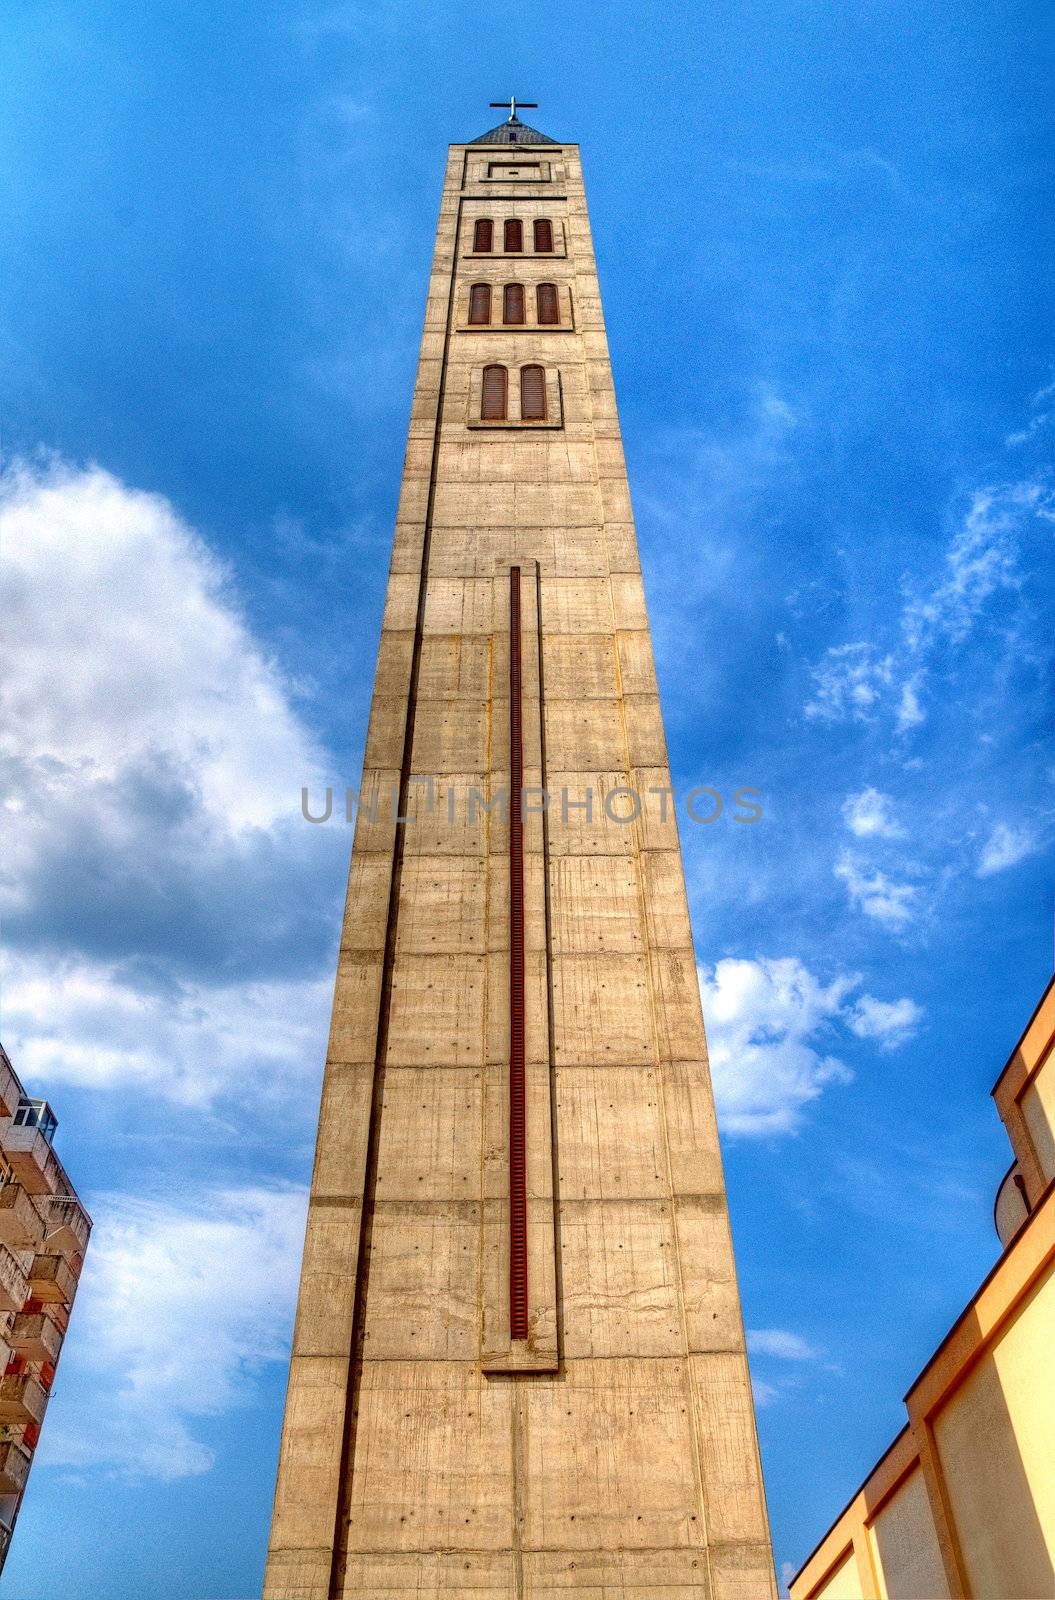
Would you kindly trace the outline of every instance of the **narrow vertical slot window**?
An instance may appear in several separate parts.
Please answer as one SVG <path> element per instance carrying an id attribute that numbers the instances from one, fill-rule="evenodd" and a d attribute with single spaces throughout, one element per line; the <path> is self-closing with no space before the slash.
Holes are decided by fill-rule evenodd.
<path id="1" fill-rule="evenodd" d="M 558 294 L 556 285 L 549 283 L 542 283 L 537 286 L 536 294 L 537 306 L 537 320 L 540 325 L 558 325 L 560 320 Z"/>
<path id="2" fill-rule="evenodd" d="M 492 420 L 505 421 L 507 413 L 507 369 L 502 365 L 489 365 L 483 370 L 481 416 L 482 420 Z"/>
<path id="3" fill-rule="evenodd" d="M 546 417 L 546 398 L 545 375 L 543 367 L 539 365 L 529 365 L 521 368 L 521 416 L 524 421 L 544 421 Z"/>
<path id="4" fill-rule="evenodd" d="M 551 221 L 547 219 L 536 219 L 533 224 L 534 250 L 538 253 L 552 253 L 554 248 L 553 239 L 553 230 Z"/>
<path id="5" fill-rule="evenodd" d="M 469 301 L 469 313 L 468 320 L 471 325 L 488 325 L 491 320 L 491 286 L 482 282 L 471 286 Z"/>

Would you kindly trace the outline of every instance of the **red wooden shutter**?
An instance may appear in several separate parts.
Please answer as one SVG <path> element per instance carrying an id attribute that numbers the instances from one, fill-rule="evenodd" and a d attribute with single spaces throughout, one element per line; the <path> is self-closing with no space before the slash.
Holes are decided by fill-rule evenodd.
<path id="1" fill-rule="evenodd" d="M 523 285 L 517 284 L 509 284 L 504 287 L 503 294 L 503 322 L 507 324 L 523 324 L 525 320 L 525 302 Z"/>
<path id="2" fill-rule="evenodd" d="M 505 420 L 507 411 L 507 369 L 499 365 L 490 365 L 484 368 L 483 377 L 481 415 L 482 420 Z"/>
<path id="3" fill-rule="evenodd" d="M 539 253 L 553 253 L 553 233 L 551 220 L 545 219 L 536 219 L 533 224 L 534 242 L 534 250 Z"/>
<path id="4" fill-rule="evenodd" d="M 553 283 L 542 283 L 537 286 L 537 317 L 539 325 L 555 325 L 559 323 L 559 309 L 557 289 Z"/>
<path id="5" fill-rule="evenodd" d="M 491 290 L 488 284 L 478 283 L 471 286 L 469 304 L 469 324 L 474 325 L 486 325 L 490 323 L 491 317 Z"/>
<path id="6" fill-rule="evenodd" d="M 523 420 L 545 420 L 546 416 L 545 370 L 539 365 L 529 365 L 521 369 L 521 415 Z"/>
<path id="7" fill-rule="evenodd" d="M 504 248 L 506 252 L 521 252 L 523 248 L 523 235 L 522 222 L 517 219 L 507 219 L 504 224 Z"/>
<path id="8" fill-rule="evenodd" d="M 493 245 L 493 222 L 489 219 L 479 219 L 475 222 L 473 250 L 477 252 L 491 252 Z"/>

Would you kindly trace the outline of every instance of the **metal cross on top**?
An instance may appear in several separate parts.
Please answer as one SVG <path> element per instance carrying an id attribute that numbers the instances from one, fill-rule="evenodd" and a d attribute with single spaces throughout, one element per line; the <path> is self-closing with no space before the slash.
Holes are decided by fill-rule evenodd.
<path id="1" fill-rule="evenodd" d="M 517 101 L 515 96 L 511 96 L 508 103 L 509 111 L 508 123 L 514 123 L 518 121 L 517 114 L 518 104 L 520 108 L 537 109 L 538 103 L 532 102 Z M 490 102 L 490 107 L 504 109 L 507 102 Z"/>

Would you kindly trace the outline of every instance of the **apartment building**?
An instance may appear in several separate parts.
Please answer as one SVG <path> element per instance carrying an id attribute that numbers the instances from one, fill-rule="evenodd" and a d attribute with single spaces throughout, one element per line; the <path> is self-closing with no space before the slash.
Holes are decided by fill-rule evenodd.
<path id="1" fill-rule="evenodd" d="M 4 1376 L 0 1380 L 0 1571 L 5 1562 L 49 1400 L 92 1224 L 52 1146 L 57 1120 L 47 1101 L 27 1095 L 5 1051 L 0 1045 L 0 1360 Z"/>

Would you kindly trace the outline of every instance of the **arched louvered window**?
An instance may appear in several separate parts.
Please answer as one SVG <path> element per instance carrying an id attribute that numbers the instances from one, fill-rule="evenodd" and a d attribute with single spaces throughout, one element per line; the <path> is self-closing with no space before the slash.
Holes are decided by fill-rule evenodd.
<path id="1" fill-rule="evenodd" d="M 491 252 L 493 247 L 493 222 L 489 219 L 477 219 L 474 226 L 473 248 L 474 252 Z"/>
<path id="2" fill-rule="evenodd" d="M 507 284 L 503 290 L 503 323 L 508 324 L 523 324 L 525 320 L 525 299 L 523 286 L 519 284 Z"/>
<path id="3" fill-rule="evenodd" d="M 534 244 L 535 251 L 539 253 L 552 253 L 554 247 L 553 240 L 553 230 L 551 221 L 547 219 L 536 219 L 533 224 Z"/>
<path id="4" fill-rule="evenodd" d="M 544 369 L 538 365 L 529 365 L 521 368 L 521 420 L 546 420 L 546 398 Z"/>
<path id="5" fill-rule="evenodd" d="M 557 286 L 551 283 L 540 283 L 536 288 L 537 310 L 537 318 L 539 325 L 555 325 L 560 322 Z"/>
<path id="6" fill-rule="evenodd" d="M 490 365 L 485 367 L 483 373 L 481 415 L 482 420 L 505 420 L 507 413 L 507 394 L 508 380 L 507 369 L 500 365 Z"/>
<path id="7" fill-rule="evenodd" d="M 469 301 L 469 325 L 488 325 L 491 320 L 491 290 L 490 285 L 483 283 L 478 283 L 471 286 Z"/>
<path id="8" fill-rule="evenodd" d="M 521 252 L 523 248 L 523 231 L 522 222 L 518 219 L 507 219 L 504 223 L 504 251 L 509 252 Z"/>

